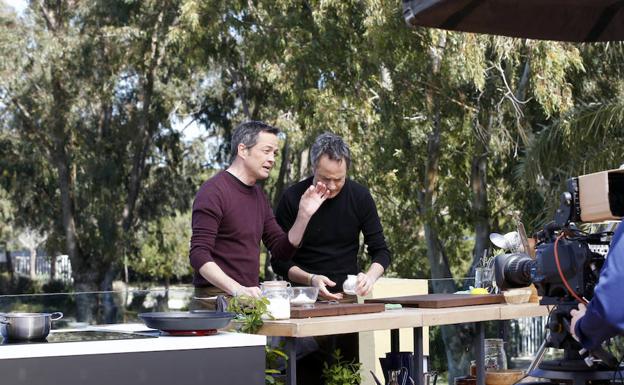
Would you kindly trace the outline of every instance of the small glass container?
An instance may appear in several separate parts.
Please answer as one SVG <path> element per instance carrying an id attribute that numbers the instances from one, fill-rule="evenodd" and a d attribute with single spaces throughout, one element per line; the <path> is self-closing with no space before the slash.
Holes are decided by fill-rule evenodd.
<path id="1" fill-rule="evenodd" d="M 263 288 L 262 295 L 268 299 L 269 303 L 267 309 L 268 314 L 266 314 L 261 318 L 266 319 L 290 319 L 290 301 L 292 294 L 291 288 L 287 287 L 282 288 L 278 287 Z"/>
<path id="2" fill-rule="evenodd" d="M 481 288 L 490 289 L 492 285 L 492 269 L 488 267 L 477 267 L 475 270 L 475 281 L 474 288 Z"/>
<path id="3" fill-rule="evenodd" d="M 292 306 L 301 306 L 305 308 L 313 308 L 316 301 L 318 297 L 319 287 L 293 287 L 290 302 Z"/>
<path id="4" fill-rule="evenodd" d="M 485 360 L 484 364 L 486 371 L 491 370 L 507 370 L 507 361 L 506 354 L 504 348 L 504 341 L 501 339 L 484 339 Z"/>

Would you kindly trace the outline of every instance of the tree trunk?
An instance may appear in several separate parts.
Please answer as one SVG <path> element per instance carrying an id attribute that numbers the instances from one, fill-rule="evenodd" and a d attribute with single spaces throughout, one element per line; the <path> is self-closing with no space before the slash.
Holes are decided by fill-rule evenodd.
<path id="1" fill-rule="evenodd" d="M 437 182 L 439 175 L 439 163 L 441 155 L 441 145 L 443 129 L 441 119 L 441 112 L 435 93 L 436 86 L 439 82 L 438 74 L 446 43 L 446 35 L 442 33 L 438 46 L 430 50 L 432 67 L 429 78 L 429 85 L 425 91 L 426 104 L 428 115 L 432 122 L 432 131 L 429 135 L 427 146 L 427 159 L 422 190 L 419 194 L 419 201 L 424 223 L 425 238 L 427 245 L 427 254 L 430 265 L 433 293 L 452 293 L 458 289 L 452 279 L 448 260 L 438 234 L 437 226 L 436 197 Z M 474 335 L 473 327 L 451 325 L 441 327 L 441 332 L 445 347 L 449 377 L 449 383 L 453 383 L 455 377 L 461 375 L 467 371 L 469 360 L 472 355 L 471 349 L 466 350 L 466 340 L 472 340 L 465 336 Z"/>
<path id="2" fill-rule="evenodd" d="M 76 292 L 76 319 L 78 322 L 95 323 L 95 316 L 97 309 L 97 295 L 96 293 L 98 289 L 96 275 L 92 272 L 81 272 L 73 271 L 74 285 Z"/>
<path id="3" fill-rule="evenodd" d="M 473 251 L 473 260 L 469 276 L 473 276 L 475 267 L 478 265 L 485 252 L 489 247 L 489 235 L 490 231 L 489 216 L 489 210 L 487 188 L 487 176 L 489 149 L 490 131 L 493 119 L 493 115 L 485 113 L 486 124 L 481 127 L 475 127 L 475 143 L 471 169 L 472 207 L 472 211 L 474 219 L 475 233 L 475 243 Z"/>
<path id="4" fill-rule="evenodd" d="M 102 310 L 100 322 L 101 323 L 109 324 L 116 323 L 117 319 L 117 307 L 114 301 L 114 293 L 112 293 L 112 283 L 116 275 L 117 270 L 111 265 L 104 275 L 100 288 L 103 293 L 101 299 Z"/>
<path id="5" fill-rule="evenodd" d="M 427 159 L 424 174 L 423 189 L 419 194 L 420 208 L 424 223 L 425 238 L 427 243 L 427 254 L 430 265 L 434 293 L 446 293 L 455 291 L 455 284 L 450 280 L 451 276 L 449 265 L 438 235 L 436 223 L 437 214 L 435 210 L 435 204 L 437 184 L 439 173 L 439 163 L 441 154 L 442 126 L 440 115 L 440 108 L 435 96 L 436 85 L 439 81 L 438 76 L 441 62 L 446 43 L 445 34 L 442 33 L 438 46 L 431 50 L 431 70 L 429 78 L 429 85 L 425 91 L 426 106 L 429 117 L 432 123 L 432 129 L 427 142 Z"/>
<path id="6" fill-rule="evenodd" d="M 31 281 L 35 281 L 37 277 L 36 270 L 37 251 L 36 247 L 32 247 L 34 248 L 30 248 L 29 253 L 30 251 L 29 266 L 30 269 L 29 274 Z"/>
<path id="7" fill-rule="evenodd" d="M 297 181 L 299 181 L 307 177 L 309 172 L 309 160 L 308 162 L 309 156 L 309 148 L 305 148 L 301 153 L 300 157 L 299 172 L 297 176 Z"/>
<path id="8" fill-rule="evenodd" d="M 289 166 L 290 154 L 289 138 L 290 137 L 286 136 L 282 150 L 280 167 L 277 179 L 275 185 L 273 199 L 273 207 L 275 208 L 278 204 L 287 183 L 286 179 Z"/>
<path id="9" fill-rule="evenodd" d="M 60 75 L 54 67 L 51 72 L 54 76 L 53 85 L 54 102 L 57 113 L 54 118 L 52 127 L 53 133 L 52 147 L 49 152 L 57 172 L 61 202 L 61 212 L 65 241 L 65 248 L 71 262 L 76 291 L 80 292 L 97 290 L 97 286 L 92 267 L 86 264 L 87 259 L 82 254 L 79 246 L 75 215 L 75 205 L 73 200 L 74 182 L 71 171 L 71 161 L 68 152 L 68 147 L 71 142 L 66 129 L 67 121 L 63 112 L 68 110 L 67 106 L 69 97 L 63 88 L 60 80 Z M 77 295 L 76 300 L 78 321 L 89 322 L 93 320 L 95 312 L 94 299 L 89 297 L 90 295 Z"/>
<path id="10" fill-rule="evenodd" d="M 50 281 L 54 281 L 54 280 L 56 276 L 56 264 L 57 256 L 54 255 L 54 252 L 53 255 L 50 256 Z"/>
<path id="11" fill-rule="evenodd" d="M 14 270 L 11 252 L 10 251 L 6 245 L 5 249 L 6 265 L 9 275 L 11 281 L 15 280 L 14 279 Z"/>

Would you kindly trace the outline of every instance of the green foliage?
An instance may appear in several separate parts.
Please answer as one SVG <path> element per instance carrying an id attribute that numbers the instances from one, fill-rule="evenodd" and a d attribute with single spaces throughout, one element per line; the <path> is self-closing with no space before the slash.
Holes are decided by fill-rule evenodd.
<path id="1" fill-rule="evenodd" d="M 186 110 L 180 101 L 192 80 L 182 62 L 170 27 L 176 23 L 180 2 L 93 2 L 83 1 L 67 6 L 44 4 L 29 10 L 27 19 L 19 19 L 13 24 L 0 26 L 0 105 L 3 134 L 0 138 L 0 146 L 3 150 L 0 180 L 16 209 L 16 225 L 50 230 L 48 249 L 65 251 L 70 257 L 76 283 L 85 289 L 94 289 L 101 285 L 108 289 L 124 253 L 132 253 L 139 249 L 137 234 L 146 224 L 188 209 L 200 177 L 203 158 L 197 144 L 183 143 L 180 133 L 172 129 L 171 116 Z"/>
<path id="2" fill-rule="evenodd" d="M 190 213 L 182 214 L 177 213 L 173 216 L 160 218 L 147 224 L 147 228 L 142 233 L 140 242 L 142 246 L 139 254 L 130 258 L 129 266 L 138 273 L 156 279 L 164 279 L 168 282 L 173 277 L 179 279 L 184 276 L 188 276 L 193 272 L 188 262 L 189 248 L 189 240 L 191 236 Z"/>
<path id="3" fill-rule="evenodd" d="M 288 357 L 283 350 L 284 346 L 283 342 L 278 348 L 273 348 L 269 346 L 265 346 L 266 358 L 265 384 L 276 385 L 280 385 L 285 383 L 281 372 L 278 368 L 280 363 L 288 361 Z"/>
<path id="4" fill-rule="evenodd" d="M 247 296 L 234 296 L 229 300 L 227 309 L 228 311 L 236 314 L 236 321 L 240 323 L 240 332 L 254 334 L 262 327 L 263 323 L 262 316 L 266 314 L 269 301 L 266 297 L 255 298 Z"/>
<path id="5" fill-rule="evenodd" d="M 360 384 L 362 380 L 361 369 L 362 364 L 355 361 L 348 362 L 344 361 L 339 349 L 336 349 L 332 355 L 333 361 L 332 365 L 325 361 L 322 373 L 322 377 L 324 380 L 326 385 L 355 385 Z"/>

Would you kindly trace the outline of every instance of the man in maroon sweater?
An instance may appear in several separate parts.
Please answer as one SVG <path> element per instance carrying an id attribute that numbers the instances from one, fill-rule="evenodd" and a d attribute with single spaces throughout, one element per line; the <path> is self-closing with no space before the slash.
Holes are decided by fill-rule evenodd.
<path id="1" fill-rule="evenodd" d="M 190 261 L 194 271 L 194 282 L 197 297 L 212 296 L 217 294 L 260 296 L 259 281 L 259 263 L 260 243 L 261 239 L 275 258 L 291 258 L 299 244 L 310 218 L 327 198 L 327 187 L 321 183 L 310 187 L 302 196 L 297 217 L 290 231 L 286 234 L 276 222 L 270 205 L 260 186 L 256 182 L 267 178 L 274 165 L 278 149 L 278 129 L 263 123 L 253 121 L 241 124 L 235 129 L 232 139 L 232 163 L 226 170 L 218 173 L 203 184 L 197 194 L 193 205 Z"/>

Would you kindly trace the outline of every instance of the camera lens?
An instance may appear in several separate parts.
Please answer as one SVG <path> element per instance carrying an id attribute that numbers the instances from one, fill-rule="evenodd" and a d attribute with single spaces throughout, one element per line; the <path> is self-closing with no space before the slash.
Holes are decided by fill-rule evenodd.
<path id="1" fill-rule="evenodd" d="M 532 283 L 531 278 L 531 269 L 535 262 L 527 254 L 521 253 L 508 254 L 498 255 L 494 261 L 494 272 L 497 286 L 502 290 L 529 286 Z"/>

